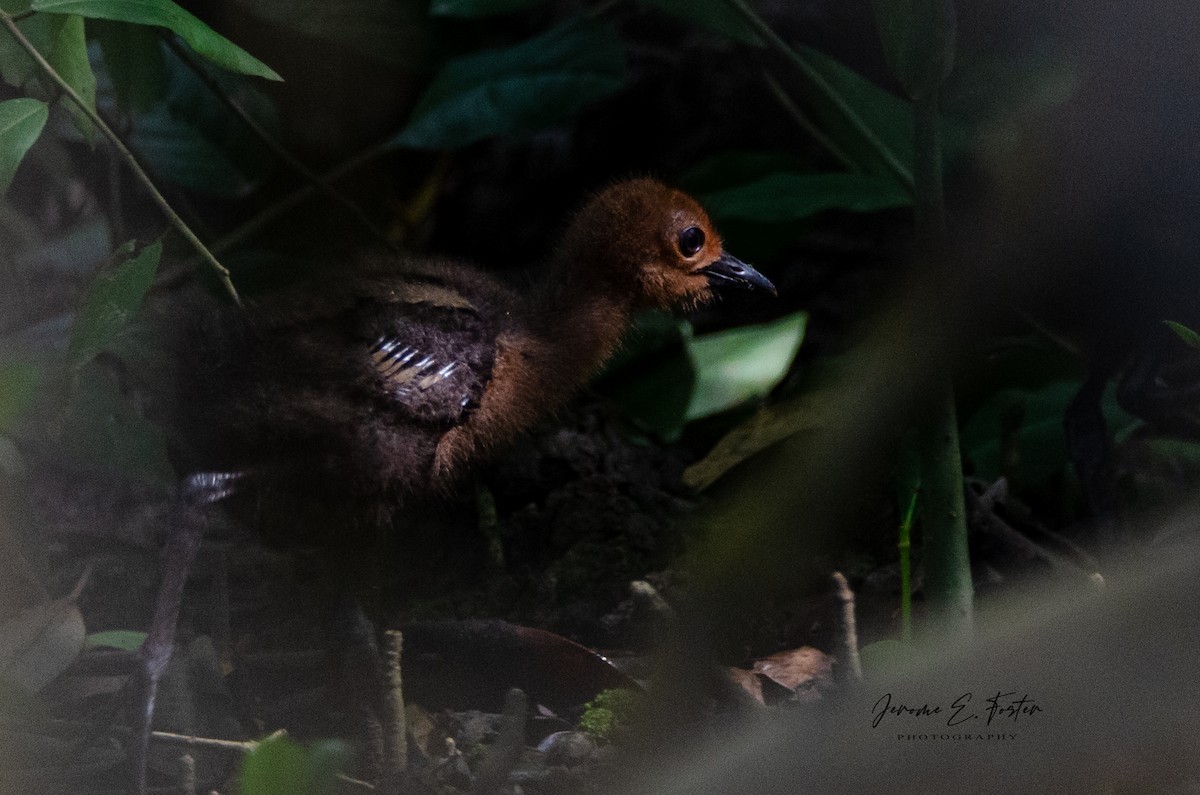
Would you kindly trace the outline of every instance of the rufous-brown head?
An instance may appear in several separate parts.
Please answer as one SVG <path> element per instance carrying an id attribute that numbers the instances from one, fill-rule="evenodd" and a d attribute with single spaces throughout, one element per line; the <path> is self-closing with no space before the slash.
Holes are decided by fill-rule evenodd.
<path id="1" fill-rule="evenodd" d="M 653 179 L 641 178 L 619 182 L 601 191 L 579 211 L 569 226 L 559 250 L 560 266 L 569 271 L 568 280 L 599 281 L 609 289 L 628 296 L 635 308 L 687 308 L 708 302 L 720 289 L 735 288 L 776 292 L 773 284 L 753 268 L 727 253 L 709 217 L 696 201 L 683 192 Z"/>

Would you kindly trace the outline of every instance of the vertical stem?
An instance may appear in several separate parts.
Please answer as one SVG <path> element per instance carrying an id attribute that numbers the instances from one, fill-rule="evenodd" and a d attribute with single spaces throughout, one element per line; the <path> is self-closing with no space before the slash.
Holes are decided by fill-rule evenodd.
<path id="1" fill-rule="evenodd" d="M 919 491 L 914 491 L 909 501 L 899 529 L 898 549 L 901 583 L 901 637 L 904 642 L 909 643 L 913 640 L 912 623 L 912 588 L 911 565 L 911 532 L 919 496 Z"/>
<path id="2" fill-rule="evenodd" d="M 972 623 L 972 586 L 967 541 L 961 461 L 952 378 L 948 367 L 943 367 L 933 389 L 930 411 L 920 430 L 920 442 L 924 527 L 923 560 L 925 571 L 924 585 L 937 631 L 951 635 L 969 633 Z M 933 90 L 915 100 L 914 214 L 916 255 L 930 273 L 929 286 L 933 306 L 946 307 L 949 276 L 945 257 L 946 237 L 945 203 L 943 190 L 938 91 Z M 946 338 L 945 318 L 939 315 L 929 333 L 928 351 L 944 351 Z"/>

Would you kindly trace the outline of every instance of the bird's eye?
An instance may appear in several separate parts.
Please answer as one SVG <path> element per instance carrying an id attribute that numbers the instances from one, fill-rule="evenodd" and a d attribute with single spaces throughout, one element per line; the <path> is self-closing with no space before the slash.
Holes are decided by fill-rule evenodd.
<path id="1" fill-rule="evenodd" d="M 704 245 L 705 241 L 705 234 L 699 227 L 693 226 L 684 230 L 679 234 L 678 241 L 679 250 L 686 257 L 691 257 L 698 253 Z"/>

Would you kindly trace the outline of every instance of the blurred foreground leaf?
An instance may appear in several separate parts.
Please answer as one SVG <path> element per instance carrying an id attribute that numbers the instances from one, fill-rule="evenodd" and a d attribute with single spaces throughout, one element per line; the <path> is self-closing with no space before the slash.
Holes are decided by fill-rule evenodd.
<path id="1" fill-rule="evenodd" d="M 74 602 L 75 594 L 67 597 L 34 606 L 0 623 L 0 678 L 29 692 L 37 692 L 70 666 L 83 647 L 85 632 L 83 617 Z"/>
<path id="2" fill-rule="evenodd" d="M 110 630 L 87 635 L 85 642 L 85 648 L 105 647 L 131 651 L 139 649 L 148 634 L 140 631 L 122 630 Z"/>
<path id="3" fill-rule="evenodd" d="M 245 756 L 239 780 L 239 791 L 244 795 L 321 795 L 336 791 L 337 777 L 348 758 L 348 748 L 342 743 L 334 741 L 320 742 L 308 750 L 284 735 L 274 735 L 263 740 Z"/>
<path id="4" fill-rule="evenodd" d="M 32 402 L 42 378 L 42 369 L 32 362 L 0 362 L 0 434 L 10 433 L 24 411 Z"/>

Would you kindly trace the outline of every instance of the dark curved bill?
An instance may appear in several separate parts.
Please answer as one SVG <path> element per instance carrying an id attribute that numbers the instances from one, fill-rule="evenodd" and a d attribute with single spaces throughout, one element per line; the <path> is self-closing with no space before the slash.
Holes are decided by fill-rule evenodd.
<path id="1" fill-rule="evenodd" d="M 710 286 L 718 289 L 728 287 L 756 291 L 764 291 L 777 296 L 776 288 L 768 279 L 749 265 L 724 252 L 715 262 L 700 271 L 707 276 Z"/>

